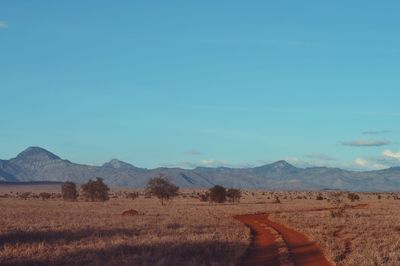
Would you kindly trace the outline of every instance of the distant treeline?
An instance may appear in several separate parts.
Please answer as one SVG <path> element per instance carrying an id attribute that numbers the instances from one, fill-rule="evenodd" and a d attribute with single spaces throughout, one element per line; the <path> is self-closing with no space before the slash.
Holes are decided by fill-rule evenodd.
<path id="1" fill-rule="evenodd" d="M 51 181 L 39 181 L 21 182 L 14 182 L 0 181 L 0 186 L 4 186 L 13 185 L 13 186 L 18 185 L 24 186 L 29 185 L 29 186 L 34 185 L 59 185 L 63 184 L 63 182 Z"/>

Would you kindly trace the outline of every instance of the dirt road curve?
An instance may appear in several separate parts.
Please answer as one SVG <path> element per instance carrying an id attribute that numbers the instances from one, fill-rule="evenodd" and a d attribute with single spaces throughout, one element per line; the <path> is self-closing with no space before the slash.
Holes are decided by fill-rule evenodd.
<path id="1" fill-rule="evenodd" d="M 273 233 L 274 230 L 282 237 L 289 251 L 289 255 L 294 265 L 305 266 L 326 266 L 331 265 L 325 257 L 315 242 L 309 240 L 306 236 L 283 225 L 272 221 L 268 218 L 268 214 L 248 214 L 234 217 L 251 228 L 254 234 L 254 238 L 242 262 L 242 265 L 272 265 L 270 266 L 280 265 L 280 255 L 279 255 L 277 238 Z"/>

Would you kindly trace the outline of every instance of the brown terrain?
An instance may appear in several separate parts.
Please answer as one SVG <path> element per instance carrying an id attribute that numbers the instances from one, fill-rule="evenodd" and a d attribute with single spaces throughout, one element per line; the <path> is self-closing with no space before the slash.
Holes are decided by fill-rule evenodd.
<path id="1" fill-rule="evenodd" d="M 286 192 L 244 191 L 240 203 L 229 203 L 217 204 L 199 201 L 199 194 L 203 190 L 181 190 L 179 197 L 162 206 L 158 199 L 145 197 L 143 190 L 113 189 L 108 202 L 86 202 L 81 199 L 77 202 L 64 202 L 60 197 L 60 187 L 0 187 L 0 265 L 241 265 L 392 265 L 400 265 L 400 202 L 398 193 L 358 193 L 360 200 L 350 201 L 346 193 L 322 192 L 322 200 L 316 200 L 318 192 Z M 139 191 L 140 197 L 133 200 L 126 197 L 126 191 Z M 43 200 L 35 196 L 44 191 L 51 193 L 51 199 Z M 27 191 L 31 192 L 29 197 L 25 199 L 20 196 Z"/>

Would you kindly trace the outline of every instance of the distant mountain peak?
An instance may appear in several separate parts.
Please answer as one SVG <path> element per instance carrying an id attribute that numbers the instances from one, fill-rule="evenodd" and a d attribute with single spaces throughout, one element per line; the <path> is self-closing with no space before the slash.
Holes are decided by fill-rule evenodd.
<path id="1" fill-rule="evenodd" d="M 103 167 L 107 167 L 117 169 L 132 169 L 136 168 L 136 167 L 130 164 L 117 159 L 113 159 L 108 162 L 104 164 L 103 163 Z"/>
<path id="2" fill-rule="evenodd" d="M 17 155 L 16 159 L 23 160 L 32 160 L 36 161 L 53 160 L 57 160 L 61 159 L 61 158 L 54 154 L 40 147 L 36 147 L 32 146 L 34 147 L 28 147 L 28 148 Z"/>
<path id="3" fill-rule="evenodd" d="M 280 160 L 280 161 L 275 162 L 270 165 L 276 168 L 294 168 L 294 166 L 289 163 L 288 162 L 284 160 Z"/>

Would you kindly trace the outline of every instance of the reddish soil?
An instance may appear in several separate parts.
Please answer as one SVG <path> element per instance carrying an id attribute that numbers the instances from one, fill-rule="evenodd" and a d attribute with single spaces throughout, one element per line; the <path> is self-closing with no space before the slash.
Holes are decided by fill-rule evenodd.
<path id="1" fill-rule="evenodd" d="M 242 261 L 242 265 L 252 265 L 256 266 L 261 265 L 270 265 L 272 266 L 279 265 L 279 257 L 278 246 L 276 241 L 276 237 L 272 233 L 270 229 L 265 228 L 265 222 L 266 216 L 258 215 L 242 215 L 240 216 L 234 217 L 251 228 L 253 236 L 252 242 L 245 255 Z"/>
<path id="2" fill-rule="evenodd" d="M 132 216 L 139 215 L 138 211 L 131 209 L 125 211 L 121 214 L 124 216 Z"/>
<path id="3" fill-rule="evenodd" d="M 272 266 L 279 265 L 279 256 L 277 240 L 268 227 L 272 228 L 281 235 L 289 251 L 289 256 L 295 265 L 306 266 L 326 266 L 331 265 L 325 257 L 316 243 L 310 240 L 304 235 L 279 223 L 271 221 L 268 217 L 268 214 L 248 214 L 234 217 L 251 228 L 254 236 L 252 243 L 242 261 L 242 265 L 270 265 Z"/>

